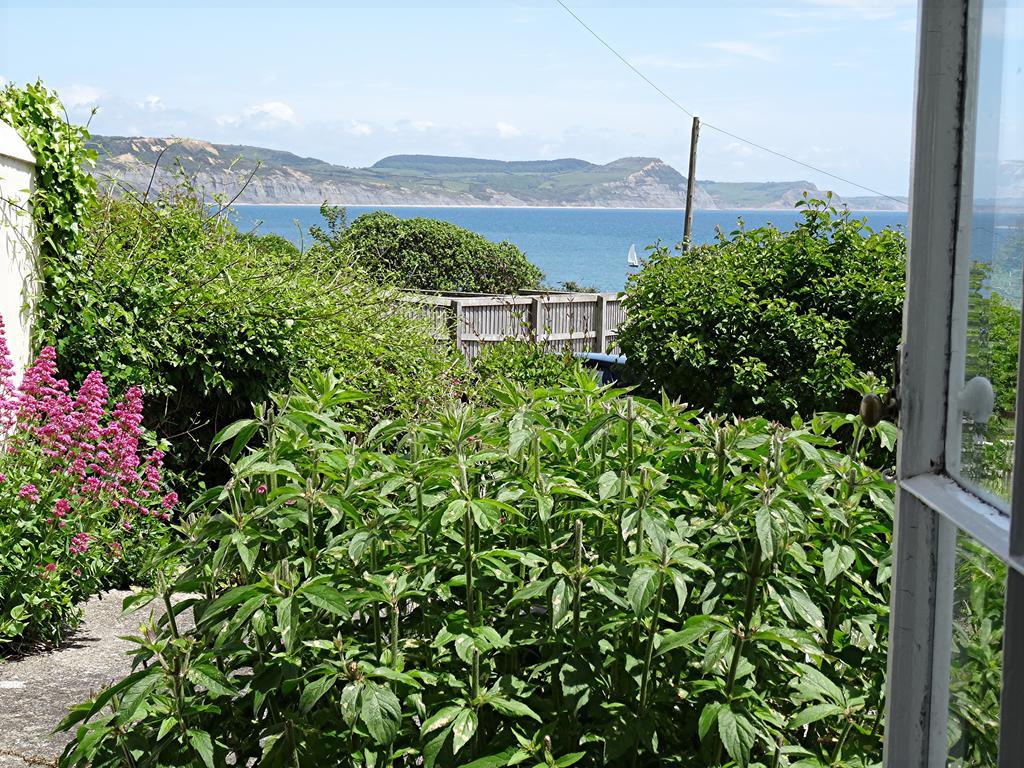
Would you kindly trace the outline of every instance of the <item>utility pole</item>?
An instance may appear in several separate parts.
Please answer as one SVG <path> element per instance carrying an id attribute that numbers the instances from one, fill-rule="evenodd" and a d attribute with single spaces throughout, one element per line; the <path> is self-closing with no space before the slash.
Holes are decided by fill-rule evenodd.
<path id="1" fill-rule="evenodd" d="M 693 199 L 695 186 L 697 147 L 700 125 L 699 117 L 694 116 L 692 123 L 689 163 L 687 181 L 686 202 L 683 239 L 683 252 L 688 251 L 691 245 L 693 210 Z"/>

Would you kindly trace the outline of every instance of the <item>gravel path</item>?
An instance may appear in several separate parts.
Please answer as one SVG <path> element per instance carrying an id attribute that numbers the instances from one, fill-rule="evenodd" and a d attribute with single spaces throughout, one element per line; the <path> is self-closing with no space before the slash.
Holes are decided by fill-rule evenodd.
<path id="1" fill-rule="evenodd" d="M 139 624 L 149 618 L 150 606 L 127 616 L 121 615 L 121 604 L 128 591 L 112 591 L 90 600 L 85 606 L 83 625 L 64 644 L 54 650 L 35 653 L 10 661 L 0 660 L 0 768 L 24 768 L 28 766 L 52 766 L 70 737 L 66 733 L 53 734 L 52 730 L 63 718 L 71 705 L 82 702 L 102 687 L 122 677 L 130 671 L 130 658 L 124 653 L 132 646 L 118 637 L 138 633 Z"/>

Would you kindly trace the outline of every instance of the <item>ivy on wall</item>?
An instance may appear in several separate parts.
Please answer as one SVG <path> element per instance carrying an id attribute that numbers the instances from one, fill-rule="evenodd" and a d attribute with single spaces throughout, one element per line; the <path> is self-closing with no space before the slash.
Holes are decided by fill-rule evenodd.
<path id="1" fill-rule="evenodd" d="M 72 124 L 56 93 L 39 82 L 22 86 L 10 84 L 0 90 L 0 119 L 12 126 L 36 157 L 36 184 L 29 201 L 40 248 L 39 273 L 41 287 L 36 306 L 42 316 L 53 316 L 59 312 L 58 298 L 72 271 L 78 269 L 83 258 L 80 249 L 84 224 L 97 185 L 89 170 L 95 167 L 96 152 L 86 146 L 90 135 L 85 127 Z M 37 336 L 46 329 L 36 325 Z"/>

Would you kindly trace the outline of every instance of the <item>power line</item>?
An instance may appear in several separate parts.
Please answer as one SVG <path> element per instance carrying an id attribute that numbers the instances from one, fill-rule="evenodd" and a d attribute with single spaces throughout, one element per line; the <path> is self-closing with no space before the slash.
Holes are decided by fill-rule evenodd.
<path id="1" fill-rule="evenodd" d="M 905 206 L 909 205 L 906 202 L 883 192 L 830 172 L 771 148 L 745 138 L 715 125 L 702 120 L 702 125 L 723 135 L 816 172 Z M 675 107 L 692 118 L 695 114 L 687 109 L 661 88 L 622 55 L 561 0 L 555 0 L 565 11 L 628 68 Z"/>

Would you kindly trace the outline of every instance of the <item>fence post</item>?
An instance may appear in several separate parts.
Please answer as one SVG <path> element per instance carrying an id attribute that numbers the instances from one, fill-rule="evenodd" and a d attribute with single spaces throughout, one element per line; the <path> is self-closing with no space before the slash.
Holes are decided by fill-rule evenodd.
<path id="1" fill-rule="evenodd" d="M 452 299 L 452 309 L 453 337 L 456 347 L 465 353 L 462 348 L 463 342 L 464 308 L 461 302 L 457 299 Z"/>
<path id="2" fill-rule="evenodd" d="M 541 344 L 542 340 L 543 327 L 542 323 L 543 315 L 543 304 L 541 296 L 536 296 L 532 299 L 531 306 L 531 317 L 532 331 L 534 343 Z"/>
<path id="3" fill-rule="evenodd" d="M 31 349 L 31 310 L 37 287 L 37 273 L 38 245 L 32 217 L 28 212 L 30 192 L 34 189 L 36 160 L 30 149 L 11 126 L 0 120 L 0 313 L 5 325 L 7 342 L 16 373 L 19 377 L 28 365 Z"/>
<path id="4" fill-rule="evenodd" d="M 606 340 L 607 316 L 607 296 L 598 293 L 593 313 L 595 337 L 593 343 L 593 351 L 604 354 L 607 350 Z"/>

